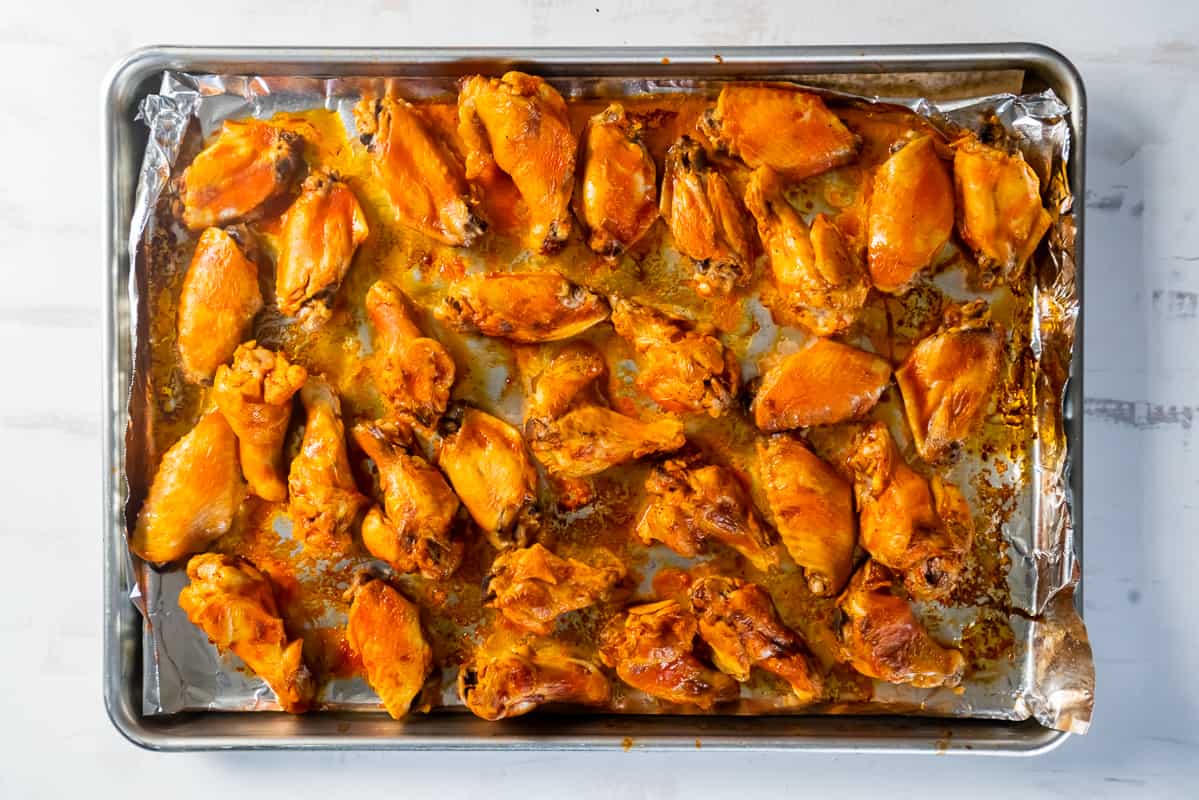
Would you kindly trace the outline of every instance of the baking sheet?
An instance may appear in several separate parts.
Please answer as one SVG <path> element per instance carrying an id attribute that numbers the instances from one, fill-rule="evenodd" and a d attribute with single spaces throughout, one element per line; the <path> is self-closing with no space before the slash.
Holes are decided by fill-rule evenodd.
<path id="1" fill-rule="evenodd" d="M 897 711 L 1016 720 L 1032 717 L 1050 727 L 1081 732 L 1089 722 L 1093 676 L 1085 634 L 1070 599 L 1078 578 L 1066 483 L 1067 461 L 1060 420 L 1061 398 L 1072 346 L 1078 300 L 1073 271 L 1069 192 L 1065 190 L 1064 169 L 1070 146 L 1065 106 L 1050 94 L 1022 97 L 1001 94 L 973 100 L 898 100 L 942 125 L 978 128 L 992 114 L 1020 145 L 1051 191 L 1064 217 L 1051 233 L 1051 249 L 1036 265 L 1031 336 L 1036 358 L 1036 437 L 1022 464 L 996 477 L 1017 489 L 1001 533 L 1008 544 L 1010 607 L 986 610 L 1008 617 L 1017 655 L 985 680 L 972 680 L 961 695 L 947 689 L 929 691 L 878 684 L 873 702 L 845 704 L 827 711 Z M 130 237 L 130 252 L 138 255 L 130 286 L 135 331 L 145 331 L 146 271 L 152 261 L 144 245 L 157 233 L 156 203 L 170 176 L 189 126 L 195 122 L 206 135 L 226 119 L 321 107 L 337 111 L 348 124 L 350 108 L 361 94 L 395 90 L 409 97 L 439 97 L 454 93 L 452 80 L 268 78 L 166 74 L 160 93 L 145 100 L 141 113 L 151 130 Z M 262 682 L 238 669 L 235 659 L 219 656 L 179 610 L 175 600 L 184 580 L 181 572 L 144 571 L 136 599 L 147 615 L 143 706 L 148 715 L 185 710 L 273 708 L 273 698 Z M 155 454 L 150 446 L 155 404 L 147 401 L 148 337 L 137 336 L 135 383 L 130 402 L 133 424 L 128 439 L 129 517 L 137 512 Z M 715 92 L 718 82 L 610 80 L 554 80 L 565 96 L 658 92 Z M 378 701 L 359 680 L 330 685 L 324 699 L 330 707 L 377 709 Z M 974 620 L 970 609 L 934 620 L 937 635 L 954 641 Z M 452 690 L 446 688 L 433 704 L 456 705 Z M 442 685 L 452 688 L 452 675 Z"/>

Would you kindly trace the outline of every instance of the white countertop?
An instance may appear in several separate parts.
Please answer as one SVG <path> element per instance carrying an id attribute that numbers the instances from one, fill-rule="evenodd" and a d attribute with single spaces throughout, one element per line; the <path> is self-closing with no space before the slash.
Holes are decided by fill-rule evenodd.
<path id="1" fill-rule="evenodd" d="M 926 797 L 968 787 L 972 797 L 1195 797 L 1199 768 L 1199 607 L 1193 585 L 1199 570 L 1199 451 L 1193 445 L 1192 423 L 1199 424 L 1199 372 L 1193 364 L 1199 321 L 1199 157 L 1199 5 L 1192 2 L 1047 2 L 1002 8 L 1002 4 L 846 0 L 818 5 L 784 2 L 665 3 L 653 0 L 485 2 L 368 2 L 344 11 L 340 2 L 215 0 L 190 4 L 6 2 L 0 10 L 0 68 L 7 85 L 0 143 L 4 166 L 0 189 L 0 350 L 7 360 L 0 400 L 0 493 L 8 509 L 0 531 L 6 561 L 0 626 L 5 682 L 0 698 L 0 798 L 143 797 L 168 790 L 174 798 L 352 796 L 365 790 L 414 797 L 683 797 L 762 795 Z M 693 753 L 526 754 L 155 754 L 136 749 L 114 732 L 103 711 L 100 681 L 100 174 L 97 113 L 100 82 L 107 68 L 130 48 L 157 43 L 381 45 L 718 45 L 1041 40 L 1064 52 L 1081 69 L 1089 94 L 1086 292 L 1086 614 L 1098 665 L 1098 699 L 1092 732 L 1034 760 Z"/>

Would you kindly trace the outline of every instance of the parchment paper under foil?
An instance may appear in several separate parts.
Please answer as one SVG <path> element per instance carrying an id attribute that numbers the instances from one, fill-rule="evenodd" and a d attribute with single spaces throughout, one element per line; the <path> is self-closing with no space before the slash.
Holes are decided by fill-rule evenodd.
<path id="1" fill-rule="evenodd" d="M 1001 92 L 1021 85 L 1019 72 L 895 76 L 819 76 L 810 82 L 824 93 L 907 106 L 947 131 L 959 127 L 1003 137 L 1019 145 L 1061 216 L 1032 269 L 1033 436 L 1023 468 L 989 473 L 989 479 L 1012 487 L 1014 499 L 1001 530 L 1007 548 L 1010 601 L 1003 610 L 1015 638 L 1014 659 L 1000 662 L 992 673 L 972 676 L 961 692 L 876 684 L 873 701 L 813 709 L 833 713 L 906 713 L 1022 720 L 1032 716 L 1045 726 L 1080 733 L 1088 728 L 1093 701 L 1093 668 L 1090 646 L 1073 598 L 1082 571 L 1076 557 L 1068 484 L 1069 456 L 1062 423 L 1062 402 L 1070 368 L 1078 306 L 1074 256 L 1073 200 L 1064 170 L 1071 154 L 1067 106 L 1050 92 L 1021 96 Z M 363 95 L 399 90 L 406 98 L 446 98 L 455 92 L 453 79 L 258 77 L 166 74 L 160 92 L 143 100 L 140 115 L 150 130 L 129 237 L 135 260 L 130 286 L 135 362 L 127 440 L 128 521 L 135 519 L 159 453 L 153 452 L 154 403 L 149 401 L 148 270 L 154 266 L 148 243 L 162 222 L 155 217 L 190 125 L 197 124 L 206 137 L 225 120 L 323 108 L 336 112 L 352 131 L 351 107 Z M 271 691 L 230 656 L 221 656 L 177 606 L 178 593 L 187 580 L 181 567 L 161 572 L 138 563 L 139 586 L 130 586 L 131 598 L 145 614 L 143 707 L 146 714 L 168 714 L 188 710 L 250 710 L 276 707 Z M 720 82 L 577 78 L 552 81 L 566 98 L 673 92 L 714 94 Z M 381 706 L 361 678 L 331 681 L 321 699 L 326 707 L 375 710 Z M 973 618 L 972 609 L 947 609 L 930 617 L 931 630 L 943 641 L 957 641 Z M 429 698 L 433 706 L 458 706 L 452 674 L 445 674 L 439 698 Z M 972 462 L 958 464 L 947 476 L 964 486 L 970 473 L 984 467 Z M 744 701 L 736 712 L 753 714 L 756 706 Z M 939 286 L 950 297 L 954 287 Z"/>

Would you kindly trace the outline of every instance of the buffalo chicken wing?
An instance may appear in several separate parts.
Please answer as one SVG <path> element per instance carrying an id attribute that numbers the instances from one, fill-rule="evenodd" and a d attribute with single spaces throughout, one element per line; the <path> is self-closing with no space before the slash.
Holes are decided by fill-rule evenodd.
<path id="1" fill-rule="evenodd" d="M 286 192 L 302 167 L 301 138 L 296 134 L 256 119 L 241 122 L 225 121 L 216 139 L 198 154 L 181 176 L 179 190 L 184 224 L 193 231 L 215 226 L 256 219 L 264 213 L 270 202 Z"/>
<path id="2" fill-rule="evenodd" d="M 694 557 L 706 550 L 709 541 L 720 542 L 740 553 L 760 571 L 779 566 L 779 555 L 773 533 L 762 520 L 753 504 L 746 487 L 736 473 L 728 467 L 706 463 L 697 456 L 667 459 L 654 468 L 645 484 L 648 501 L 637 522 L 636 531 L 639 538 L 648 545 L 657 540 L 683 556 Z"/>
<path id="3" fill-rule="evenodd" d="M 551 633 L 557 618 L 566 613 L 590 606 L 625 576 L 625 569 L 619 559 L 606 550 L 596 550 L 591 559 L 594 565 L 556 555 L 538 542 L 529 547 L 504 551 L 495 559 L 485 585 L 486 604 L 499 610 L 508 620 L 522 628 L 543 635 Z"/>
<path id="4" fill-rule="evenodd" d="M 658 218 L 656 168 L 653 158 L 640 138 L 641 124 L 629 115 L 620 104 L 615 103 L 590 119 L 582 137 L 577 185 L 574 191 L 575 213 L 586 228 L 588 246 L 599 255 L 617 256 L 631 247 L 643 237 Z"/>
<path id="5" fill-rule="evenodd" d="M 293 364 L 281 353 L 258 347 L 256 341 L 251 340 L 239 346 L 235 352 L 231 366 L 222 365 L 216 372 L 212 396 L 218 407 L 238 437 L 241 468 L 252 493 L 268 501 L 284 502 L 288 495 L 282 449 L 292 411 L 293 397 L 307 380 L 307 370 L 302 366 Z"/>
<path id="6" fill-rule="evenodd" d="M 555 273 L 509 273 L 491 272 L 474 274 L 456 281 L 449 287 L 444 301 L 436 311 L 438 318 L 457 329 L 527 343 L 554 341 L 573 337 L 608 318 L 608 307 L 602 298 L 585 288 L 574 284 Z"/>
<path id="7" fill-rule="evenodd" d="M 303 661 L 301 639 L 289 640 L 277 606 L 270 578 L 244 559 L 212 553 L 192 557 L 186 570 L 190 583 L 179 593 L 179 605 L 191 622 L 201 629 L 219 649 L 232 651 L 273 690 L 280 706 L 291 714 L 307 711 L 315 692 L 313 677 Z"/>
<path id="8" fill-rule="evenodd" d="M 800 324 L 817 335 L 826 336 L 844 331 L 853 323 L 866 300 L 869 288 L 866 272 L 855 251 L 836 225 L 822 214 L 817 215 L 809 228 L 785 196 L 779 176 L 764 166 L 753 173 L 746 191 L 746 204 L 757 222 L 758 231 L 769 257 L 774 283 L 786 311 L 790 312 Z"/>
<path id="9" fill-rule="evenodd" d="M 572 228 L 572 219 L 569 206 L 573 187 L 577 142 L 571 130 L 565 102 L 555 89 L 539 77 L 512 71 L 497 79 L 475 75 L 462 80 L 458 102 L 460 135 L 468 150 L 466 173 L 468 178 L 475 179 L 496 168 L 510 176 L 528 209 L 531 223 L 528 238 L 531 249 L 543 254 L 553 254 L 565 245 Z"/>
<path id="10" fill-rule="evenodd" d="M 690 600 L 698 616 L 698 633 L 712 649 L 713 661 L 720 670 L 740 682 L 748 682 L 752 667 L 758 667 L 786 680 L 801 704 L 810 704 L 820 699 L 823 692 L 823 680 L 813 667 L 813 658 L 803 640 L 780 619 L 771 597 L 761 586 L 734 578 L 708 576 L 698 580 L 691 587 Z"/>
<path id="11" fill-rule="evenodd" d="M 476 654 L 473 660 L 460 669 L 458 686 L 460 697 L 473 714 L 490 721 L 520 716 L 548 703 L 568 703 L 591 706 L 604 705 L 610 699 L 611 689 L 608 679 L 597 665 L 583 658 L 571 649 L 553 640 L 534 636 L 513 637 L 506 631 L 491 637 Z"/>
<path id="12" fill-rule="evenodd" d="M 352 590 L 352 599 L 346 630 L 346 642 L 360 657 L 367 682 L 379 696 L 392 719 L 400 719 L 406 715 L 432 669 L 433 658 L 431 649 L 425 640 L 421 626 L 419 609 L 385 581 L 374 579 L 358 583 Z"/>
<path id="13" fill-rule="evenodd" d="M 166 451 L 154 476 L 130 541 L 131 550 L 145 560 L 154 563 L 166 563 L 203 550 L 230 530 L 246 491 L 238 461 L 237 440 L 233 430 L 220 412 L 213 410 L 205 414 L 193 428 Z"/>
<path id="14" fill-rule="evenodd" d="M 759 429 L 769 432 L 819 425 L 828 425 L 859 417 L 875 406 L 890 381 L 891 365 L 878 356 L 832 340 L 817 338 L 779 361 L 765 373 L 752 403 L 753 418 Z"/>

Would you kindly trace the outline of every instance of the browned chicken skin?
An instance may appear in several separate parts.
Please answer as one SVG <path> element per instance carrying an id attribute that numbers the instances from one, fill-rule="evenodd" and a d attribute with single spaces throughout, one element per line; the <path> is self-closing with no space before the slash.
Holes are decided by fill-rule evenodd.
<path id="1" fill-rule="evenodd" d="M 256 341 L 252 340 L 239 346 L 235 352 L 231 366 L 222 365 L 217 369 L 212 398 L 238 437 L 241 468 L 252 493 L 268 501 L 282 502 L 287 500 L 286 472 L 282 450 L 292 411 L 292 399 L 307 380 L 307 371 L 303 366 L 290 363 L 282 353 L 259 347 Z"/>
<path id="2" fill-rule="evenodd" d="M 782 182 L 777 174 L 765 167 L 754 171 L 746 190 L 745 203 L 757 222 L 758 231 L 769 257 L 775 286 L 785 307 L 799 324 L 817 335 L 826 336 L 844 331 L 855 321 L 869 293 L 867 274 L 856 253 L 837 226 L 820 213 L 815 217 L 810 228 L 784 195 Z"/>
<path id="3" fill-rule="evenodd" d="M 641 123 L 629 115 L 619 103 L 614 103 L 602 112 L 591 117 L 581 138 L 578 177 L 574 195 L 575 213 L 586 229 L 588 247 L 602 256 L 618 256 L 642 238 L 658 218 L 656 171 L 654 160 L 640 138 Z"/>
<path id="4" fill-rule="evenodd" d="M 356 250 L 369 234 L 366 218 L 352 190 L 345 183 L 328 173 L 314 172 L 305 180 L 300 195 L 283 217 L 276 271 L 276 296 L 279 309 L 284 315 L 295 316 L 307 302 L 319 296 L 335 293 L 350 267 Z"/>
<path id="5" fill-rule="evenodd" d="M 588 398 L 582 394 L 606 370 L 603 358 L 590 344 L 578 342 L 566 346 L 535 379 L 525 415 L 525 432 L 531 450 L 553 477 L 566 480 L 585 478 L 617 465 L 659 452 L 669 452 L 682 446 L 685 441 L 682 424 L 673 418 L 666 417 L 645 421 L 624 415 L 598 404 L 602 399 L 598 395 Z"/>
<path id="6" fill-rule="evenodd" d="M 541 78 L 511 70 L 499 79 L 474 76 L 462 80 L 459 96 L 459 133 L 468 150 L 466 173 L 472 180 L 495 168 L 509 175 L 528 208 L 531 222 L 528 238 L 530 248 L 541 254 L 551 254 L 561 249 L 571 233 L 572 221 L 569 207 L 573 186 L 577 142 L 571 130 L 565 102 L 555 89 Z"/>
<path id="7" fill-rule="evenodd" d="M 840 633 L 844 657 L 857 671 L 869 677 L 897 684 L 906 683 L 916 687 L 956 686 L 961 680 L 964 670 L 964 658 L 959 650 L 942 646 L 933 639 L 914 614 L 909 602 L 893 592 L 893 576 L 885 567 L 870 559 L 857 570 L 838 602 L 843 618 Z"/>
<path id="8" fill-rule="evenodd" d="M 794 180 L 800 180 L 848 163 L 856 157 L 860 144 L 859 140 L 825 105 L 818 95 L 780 86 L 731 85 L 723 88 L 715 107 L 701 119 L 701 128 L 717 147 L 742 160 L 752 168 L 767 167 Z"/>
<path id="9" fill-rule="evenodd" d="M 475 210 L 476 201 L 467 182 L 463 166 L 453 152 L 433 134 L 419 110 L 403 99 L 388 96 L 376 101 L 368 98 L 359 103 L 354 112 L 358 133 L 366 138 L 374 175 L 387 194 L 397 222 L 451 246 L 470 247 L 484 232 L 486 225 Z"/>
<path id="10" fill-rule="evenodd" d="M 363 581 L 352 589 L 352 601 L 346 629 L 346 641 L 361 659 L 366 680 L 379 696 L 392 719 L 401 719 L 408 713 L 414 699 L 420 692 L 433 666 L 433 654 L 423 635 L 418 607 L 381 579 Z"/>
<path id="11" fill-rule="evenodd" d="M 875 287 L 886 293 L 901 293 L 907 290 L 921 271 L 930 265 L 949 239 L 954 224 L 954 205 L 953 188 L 948 170 L 937 154 L 932 136 L 922 136 L 905 144 L 882 165 L 875 174 L 868 212 L 869 262 L 870 273 Z"/>
<path id="12" fill-rule="evenodd" d="M 384 280 L 374 282 L 368 291 L 365 300 L 366 311 L 374 328 L 374 353 L 372 370 L 381 392 L 397 418 L 424 427 L 432 427 L 445 411 L 456 375 L 456 368 L 452 358 L 440 342 L 422 334 L 411 315 L 406 298 L 396 286 Z"/>
<path id="13" fill-rule="evenodd" d="M 431 580 L 445 579 L 455 572 L 463 559 L 464 541 L 453 536 L 454 520 L 460 502 L 440 472 L 421 457 L 411 452 L 412 434 L 399 424 L 361 423 L 353 427 L 352 434 L 359 447 L 375 462 L 383 495 L 383 508 L 374 505 L 364 518 L 361 529 L 363 544 L 371 554 L 386 561 L 399 573 L 419 572 Z"/>
<path id="14" fill-rule="evenodd" d="M 834 595 L 842 589 L 851 574 L 857 534 L 851 485 L 799 440 L 788 434 L 777 434 L 757 441 L 758 468 L 779 535 L 792 558 L 804 570 L 809 589 L 816 595 Z"/>
<path id="15" fill-rule="evenodd" d="M 130 542 L 131 551 L 150 563 L 166 563 L 203 550 L 230 530 L 235 516 L 244 498 L 246 489 L 239 467 L 236 436 L 222 414 L 214 409 L 205 414 L 192 430 L 170 447 L 163 456 L 137 520 Z"/>
<path id="16" fill-rule="evenodd" d="M 637 386 L 667 411 L 705 413 L 718 418 L 732 407 L 740 387 L 740 368 L 732 351 L 726 349 L 715 334 L 689 322 L 625 299 L 612 298 L 612 321 L 617 334 L 633 345 L 638 357 Z"/>
<path id="17" fill-rule="evenodd" d="M 199 383 L 211 380 L 218 367 L 231 359 L 238 345 L 248 337 L 254 317 L 263 307 L 256 266 L 244 256 L 236 241 L 226 232 L 217 228 L 208 228 L 202 233 L 182 283 L 177 316 L 177 340 L 183 371 L 190 381 Z"/>
<path id="18" fill-rule="evenodd" d="M 630 607 L 625 614 L 612 620 L 601 632 L 600 653 L 605 665 L 614 668 L 623 682 L 654 697 L 674 703 L 695 706 L 706 711 L 719 703 L 737 699 L 740 688 L 734 679 L 700 661 L 694 652 L 698 625 L 695 615 L 674 599 Z"/>
<path id="19" fill-rule="evenodd" d="M 752 243 L 748 216 L 723 175 L 709 161 L 702 147 L 692 138 L 684 136 L 668 150 L 665 161 L 659 211 L 671 230 L 675 247 L 694 262 L 693 283 L 698 294 L 705 296 L 730 293 L 734 288 L 747 284 L 752 272 Z"/>
<path id="20" fill-rule="evenodd" d="M 1004 342 L 1004 334 L 1000 326 L 992 322 L 984 300 L 948 308 L 939 330 L 916 345 L 895 374 L 903 399 L 908 422 L 921 457 L 932 464 L 957 453 L 962 443 L 978 426 L 996 386 Z"/>
<path id="21" fill-rule="evenodd" d="M 644 486 L 648 500 L 637 522 L 636 533 L 645 544 L 660 541 L 681 555 L 693 558 L 706 550 L 709 540 L 719 541 L 740 553 L 758 569 L 764 571 L 778 566 L 780 562 L 775 536 L 760 517 L 744 484 L 734 471 L 724 466 L 705 463 L 701 456 L 693 456 L 669 459 L 655 466 Z"/>
<path id="22" fill-rule="evenodd" d="M 769 432 L 842 422 L 865 414 L 878 402 L 890 379 L 891 369 L 887 361 L 874 354 L 828 339 L 817 338 L 777 362 L 764 376 L 752 403 L 753 418 L 759 429 Z"/>
<path id="23" fill-rule="evenodd" d="M 529 547 L 503 551 L 494 561 L 485 584 L 486 605 L 497 609 L 511 622 L 524 629 L 543 635 L 550 635 L 558 616 L 590 606 L 625 576 L 625 568 L 618 558 L 606 550 L 597 549 L 589 559 L 594 565 L 571 558 L 559 557 L 538 542 Z"/>
<path id="24" fill-rule="evenodd" d="M 582 658 L 567 647 L 551 639 L 529 636 L 513 638 L 507 631 L 492 637 L 460 671 L 458 684 L 460 696 L 471 712 L 483 719 L 491 721 L 520 716 L 548 703 L 567 703 L 595 706 L 605 705 L 609 700 L 612 688 L 599 666 Z"/>
<path id="25" fill-rule="evenodd" d="M 459 330 L 470 331 L 523 343 L 554 341 L 573 337 L 608 318 L 608 306 L 601 297 L 583 287 L 574 284 L 555 273 L 513 273 L 490 272 L 473 274 L 454 282 L 448 289 L 444 302 L 435 310 L 438 318 Z"/>
<path id="26" fill-rule="evenodd" d="M 180 178 L 179 193 L 183 208 L 182 217 L 187 227 L 194 231 L 214 226 L 255 219 L 262 214 L 268 203 L 286 192 L 302 166 L 300 136 L 256 119 L 239 122 L 225 121 L 217 137 L 195 158 Z"/>
<path id="27" fill-rule="evenodd" d="M 785 680 L 802 705 L 819 701 L 824 691 L 824 681 L 815 669 L 812 656 L 803 640 L 780 619 L 771 597 L 761 586 L 734 578 L 709 576 L 698 579 L 691 587 L 690 598 L 698 617 L 698 633 L 711 648 L 713 661 L 720 670 L 740 682 L 748 681 L 753 667 L 759 667 Z"/>
<path id="28" fill-rule="evenodd" d="M 497 549 L 522 545 L 526 534 L 523 521 L 536 497 L 537 475 L 519 432 L 506 422 L 477 409 L 465 408 L 458 429 L 443 440 L 438 458 L 439 465 L 448 477 L 457 495 L 474 520 Z"/>
<path id="29" fill-rule="evenodd" d="M 1052 219 L 1042 204 L 1039 178 L 1019 152 L 1009 154 L 973 139 L 957 144 L 954 159 L 954 174 L 957 198 L 959 231 L 964 241 L 974 250 L 986 285 L 1001 280 L 1012 280 L 1020 273 L 1051 224 Z"/>
<path id="30" fill-rule="evenodd" d="M 351 547 L 350 528 L 358 513 L 368 503 L 367 498 L 358 491 L 349 464 L 339 400 L 331 386 L 321 377 L 311 375 L 299 393 L 307 416 L 300 453 L 292 460 L 289 476 L 290 503 L 289 510 L 295 536 L 305 547 L 331 553 L 346 553 Z"/>
<path id="31" fill-rule="evenodd" d="M 312 675 L 303 662 L 301 639 L 289 640 L 277 607 L 270 579 L 245 559 L 219 554 L 207 553 L 195 556 L 188 563 L 187 572 L 191 583 L 180 592 L 179 605 L 191 622 L 200 628 L 219 649 L 232 651 L 273 690 L 281 707 L 289 713 L 301 713 L 307 710 L 316 692 Z"/>
<path id="32" fill-rule="evenodd" d="M 921 599 L 940 599 L 953 590 L 972 546 L 974 530 L 969 506 L 957 488 L 934 477 L 932 485 L 905 463 L 885 425 L 876 421 L 865 429 L 855 439 L 849 463 L 855 474 L 855 490 L 860 517 L 861 545 L 880 563 L 901 573 L 909 593 Z"/>

